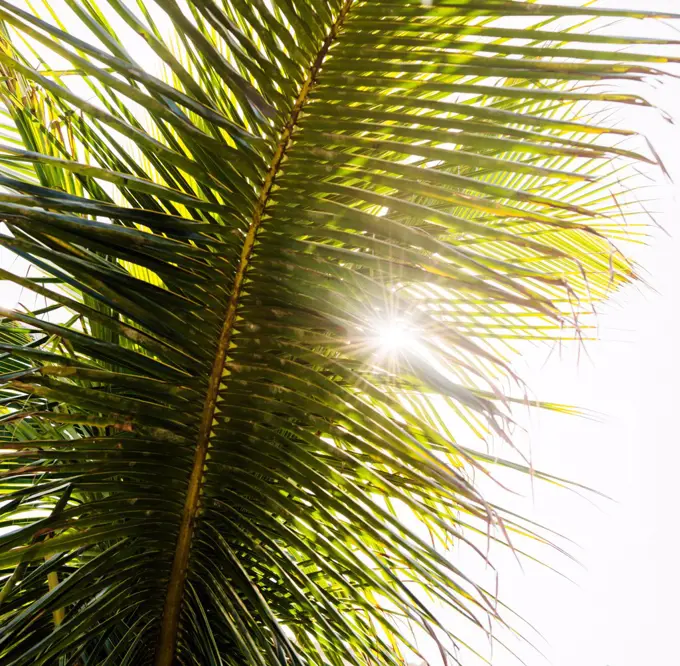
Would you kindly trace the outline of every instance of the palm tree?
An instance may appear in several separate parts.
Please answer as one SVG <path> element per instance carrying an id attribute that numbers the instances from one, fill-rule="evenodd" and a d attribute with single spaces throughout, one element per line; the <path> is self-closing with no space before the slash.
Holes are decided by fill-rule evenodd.
<path id="1" fill-rule="evenodd" d="M 549 541 L 548 533 L 485 497 L 479 480 L 500 468 L 530 472 L 510 438 L 510 408 L 525 391 L 510 364 L 515 346 L 579 336 L 580 316 L 635 274 L 615 243 L 625 236 L 619 213 L 634 165 L 655 163 L 605 112 L 614 105 L 645 105 L 636 87 L 671 59 L 660 40 L 619 37 L 595 28 L 615 19 L 674 18 L 670 15 L 512 0 L 193 0 L 14 3 L 0 0 L 3 126 L 0 153 L 0 243 L 34 268 L 28 272 L 3 266 L 0 276 L 33 293 L 35 306 L 0 313 L 1 422 L 0 661 L 4 666 L 31 664 L 87 665 L 388 666 L 419 658 L 414 636 L 430 636 L 449 664 L 464 656 L 453 649 L 507 616 L 495 593 L 458 566 L 447 550 L 471 550 L 484 560 L 486 540 L 513 546 Z M 507 443 L 505 460 L 485 450 L 490 439 Z"/>

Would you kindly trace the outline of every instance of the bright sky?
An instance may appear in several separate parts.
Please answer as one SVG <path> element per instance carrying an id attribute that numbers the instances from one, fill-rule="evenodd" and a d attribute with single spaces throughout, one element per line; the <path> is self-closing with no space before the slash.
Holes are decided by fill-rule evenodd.
<path id="1" fill-rule="evenodd" d="M 667 186 L 652 209 L 663 213 L 655 217 L 672 236 L 656 232 L 648 247 L 632 248 L 633 257 L 647 270 L 647 281 L 655 289 L 629 286 L 599 311 L 600 341 L 587 345 L 588 357 L 576 358 L 575 351 L 550 357 L 543 367 L 532 356 L 523 375 L 537 397 L 585 407 L 603 415 L 602 422 L 544 413 L 532 423 L 531 440 L 536 468 L 594 487 L 617 501 L 598 500 L 595 506 L 575 496 L 536 484 L 534 498 L 518 504 L 524 512 L 575 540 L 580 547 L 571 550 L 585 567 L 571 566 L 559 557 L 553 563 L 576 582 L 567 582 L 551 572 L 526 566 L 523 574 L 509 556 L 501 569 L 500 596 L 515 610 L 535 624 L 548 643 L 536 642 L 554 666 L 634 666 L 677 663 L 677 650 L 680 543 L 677 538 L 680 455 L 680 437 L 678 433 L 680 350 L 680 229 L 678 225 L 678 186 Z M 680 184 L 680 130 L 651 114 L 631 117 L 631 122 L 650 136 L 675 180 Z M 655 92 L 653 98 L 680 123 L 680 81 L 674 80 Z M 680 11 L 680 0 L 614 0 L 597 5 Z M 638 24 L 641 34 L 672 34 L 650 24 Z M 499 653 L 493 666 L 509 666 L 518 662 Z M 549 663 L 522 651 L 530 666 Z"/>
<path id="2" fill-rule="evenodd" d="M 666 199 L 652 208 L 666 212 L 657 218 L 675 238 L 658 233 L 649 247 L 634 249 L 634 255 L 648 272 L 648 280 L 657 291 L 635 287 L 624 290 L 603 310 L 599 320 L 602 342 L 589 344 L 589 357 L 567 351 L 561 358 L 554 353 L 541 368 L 546 353 L 531 357 L 523 374 L 534 394 L 542 399 L 582 406 L 605 415 L 601 422 L 544 413 L 532 421 L 531 436 L 535 467 L 598 489 L 618 501 L 597 500 L 597 507 L 575 496 L 536 485 L 534 499 L 517 500 L 517 508 L 575 540 L 580 547 L 571 550 L 587 568 L 571 566 L 561 557 L 553 563 L 576 583 L 563 580 L 553 573 L 528 566 L 522 574 L 511 557 L 504 558 L 499 592 L 504 601 L 536 625 L 548 642 L 538 644 L 554 666 L 635 666 L 672 663 L 677 649 L 677 620 L 676 599 L 680 594 L 680 577 L 677 573 L 680 551 L 676 537 L 680 455 L 677 415 L 680 410 L 680 391 L 677 380 L 680 364 L 680 232 L 669 186 Z M 632 122 L 649 133 L 670 170 L 680 183 L 680 130 L 660 121 L 656 114 L 632 117 Z M 680 80 L 656 92 L 659 102 L 680 121 Z M 680 0 L 628 0 L 627 7 L 680 11 Z M 17 302 L 18 290 L 0 282 L 0 302 L 6 306 Z M 518 663 L 498 652 L 493 666 L 507 666 Z M 528 652 L 522 652 L 530 666 L 548 663 Z M 0 261 L 5 268 L 11 258 L 3 252 Z M 440 664 L 432 651 L 432 666 Z M 624 4 L 615 0 L 600 6 Z M 648 35 L 650 26 L 641 26 Z"/>
<path id="3" fill-rule="evenodd" d="M 658 293 L 630 288 L 617 297 L 600 318 L 602 342 L 589 345 L 589 359 L 582 356 L 577 365 L 573 354 L 552 357 L 544 367 L 524 375 L 538 396 L 587 407 L 604 415 L 602 422 L 543 413 L 531 432 L 535 467 L 601 490 L 618 501 L 598 500 L 595 506 L 566 493 L 535 485 L 535 502 L 527 500 L 521 510 L 578 542 L 580 548 L 571 550 L 585 566 L 585 570 L 555 557 L 554 564 L 578 584 L 563 581 L 551 572 L 528 567 L 523 574 L 508 557 L 501 570 L 500 594 L 506 603 L 535 623 L 549 643 L 543 649 L 554 666 L 633 666 L 674 663 L 670 655 L 677 653 L 677 598 L 680 592 L 678 568 L 680 553 L 676 534 L 680 453 L 677 420 L 680 392 L 677 379 L 680 361 L 677 333 L 680 322 L 680 238 L 656 237 L 654 246 L 639 254 Z M 508 666 L 514 661 L 498 657 L 493 666 Z"/>

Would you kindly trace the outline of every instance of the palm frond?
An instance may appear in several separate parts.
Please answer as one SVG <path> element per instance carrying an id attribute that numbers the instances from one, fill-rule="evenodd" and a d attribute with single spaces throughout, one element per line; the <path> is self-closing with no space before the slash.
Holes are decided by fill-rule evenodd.
<path id="1" fill-rule="evenodd" d="M 166 0 L 161 3 L 77 0 L 24 6 L 1 0 L 0 244 L 35 269 L 27 275 L 3 266 L 0 279 L 13 281 L 45 302 L 43 310 L 1 310 L 0 345 L 0 492 L 0 661 L 5 664 L 309 666 L 396 665 L 418 650 L 414 635 L 431 636 L 447 663 L 457 663 L 457 646 L 475 646 L 470 633 L 488 634 L 487 619 L 507 621 L 494 593 L 458 567 L 450 552 L 468 549 L 484 561 L 484 540 L 549 543 L 550 533 L 488 500 L 475 479 L 499 466 L 530 472 L 510 438 L 512 405 L 525 391 L 511 364 L 517 343 L 577 337 L 593 304 L 636 275 L 616 244 L 625 235 L 620 214 L 638 210 L 626 194 L 631 166 L 656 164 L 635 135 L 602 115 L 614 106 L 647 106 L 639 84 L 665 73 L 675 41 L 614 35 L 601 27 L 611 19 L 678 19 L 673 14 L 507 0 Z M 507 461 L 483 450 L 492 439 L 506 443 Z"/>

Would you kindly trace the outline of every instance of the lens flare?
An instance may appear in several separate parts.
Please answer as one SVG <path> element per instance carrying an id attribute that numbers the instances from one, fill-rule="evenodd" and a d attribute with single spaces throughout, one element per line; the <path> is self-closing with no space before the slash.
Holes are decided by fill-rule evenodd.
<path id="1" fill-rule="evenodd" d="M 397 320 L 386 322 L 377 327 L 377 334 L 378 344 L 381 349 L 387 352 L 395 352 L 413 345 L 416 341 L 413 333 L 405 322 Z"/>

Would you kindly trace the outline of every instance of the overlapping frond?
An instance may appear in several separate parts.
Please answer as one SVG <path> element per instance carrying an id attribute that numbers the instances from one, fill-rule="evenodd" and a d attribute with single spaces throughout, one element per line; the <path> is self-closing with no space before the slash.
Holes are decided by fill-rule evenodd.
<path id="1" fill-rule="evenodd" d="M 158 3 L 78 0 L 27 5 L 1 0 L 0 243 L 33 268 L 27 273 L 0 268 L 0 276 L 33 293 L 43 309 L 0 312 L 0 440 L 2 448 L 0 562 L 0 661 L 4 664 L 217 664 L 240 666 L 396 665 L 417 648 L 413 635 L 431 636 L 452 664 L 474 626 L 484 634 L 488 616 L 503 622 L 494 594 L 458 568 L 449 548 L 477 549 L 480 536 L 506 541 L 511 532 L 546 541 L 529 523 L 486 500 L 473 477 L 499 463 L 522 470 L 517 460 L 504 463 L 470 446 L 470 438 L 508 440 L 509 406 L 518 396 L 501 388 L 510 377 L 513 340 L 554 340 L 578 329 L 580 316 L 635 273 L 617 247 L 629 165 L 654 163 L 630 131 L 585 116 L 620 105 L 647 105 L 636 87 L 674 61 L 667 41 L 614 36 L 598 22 L 620 18 L 677 18 L 670 15 L 508 0 L 166 0 Z M 389 350 L 385 331 L 398 331 L 407 342 Z"/>

